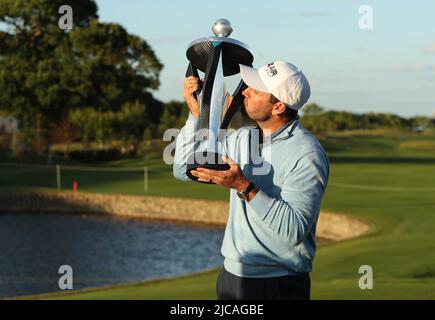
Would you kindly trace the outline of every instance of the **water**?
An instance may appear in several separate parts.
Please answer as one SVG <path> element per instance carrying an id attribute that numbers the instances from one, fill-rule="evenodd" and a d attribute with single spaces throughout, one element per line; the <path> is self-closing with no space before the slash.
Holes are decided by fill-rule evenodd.
<path id="1" fill-rule="evenodd" d="M 58 281 L 61 276 L 58 272 L 61 265 L 70 265 L 73 269 L 74 289 L 132 282 L 147 279 L 180 275 L 218 266 L 223 264 L 220 248 L 223 236 L 223 229 L 188 226 L 176 224 L 150 222 L 141 220 L 123 219 L 104 216 L 84 216 L 55 214 L 0 214 L 0 297 L 6 297 L 60 291 Z"/>

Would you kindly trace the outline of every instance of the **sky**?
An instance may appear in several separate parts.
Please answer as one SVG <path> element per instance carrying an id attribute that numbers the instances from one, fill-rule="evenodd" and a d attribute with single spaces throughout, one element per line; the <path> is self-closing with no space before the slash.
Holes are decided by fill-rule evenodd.
<path id="1" fill-rule="evenodd" d="M 283 60 L 292 63 L 302 69 L 310 82 L 311 92 L 309 103 L 314 102 L 328 110 L 341 110 L 359 113 L 368 112 L 388 112 L 407 117 L 418 115 L 435 116 L 435 1 L 426 0 L 406 1 L 381 0 L 369 1 L 342 0 L 318 1 L 253 0 L 249 1 L 204 1 L 186 0 L 180 1 L 156 0 L 97 0 L 100 21 L 120 23 L 130 33 L 140 36 L 149 43 L 164 66 L 160 77 L 161 85 L 154 95 L 162 101 L 182 100 L 182 86 L 187 65 L 186 50 L 189 44 L 197 38 L 213 36 L 211 28 L 215 20 L 225 18 L 231 21 L 234 30 L 230 37 L 243 42 L 250 47 L 254 55 L 254 67 L 260 67 L 275 60 Z M 372 29 L 360 29 L 360 23 L 365 21 L 367 11 L 359 12 L 360 7 L 365 5 L 371 6 L 373 19 Z M 227 84 L 231 92 L 234 88 L 238 79 L 230 79 Z"/>

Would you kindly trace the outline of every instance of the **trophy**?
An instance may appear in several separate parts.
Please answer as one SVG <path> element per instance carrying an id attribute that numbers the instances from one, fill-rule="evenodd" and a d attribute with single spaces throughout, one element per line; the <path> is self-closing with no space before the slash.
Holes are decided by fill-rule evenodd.
<path id="1" fill-rule="evenodd" d="M 243 103 L 242 92 L 248 87 L 241 79 L 233 94 L 233 99 L 227 108 L 227 96 L 223 77 L 239 74 L 240 70 L 239 64 L 252 66 L 253 56 L 248 46 L 237 40 L 228 37 L 233 30 L 229 21 L 225 19 L 218 19 L 214 24 L 212 30 L 216 37 L 201 38 L 190 43 L 186 53 L 189 63 L 185 77 L 194 76 L 199 78 L 198 70 L 204 72 L 204 81 L 202 90 L 194 94 L 200 105 L 200 130 L 201 136 L 196 140 L 198 144 L 194 153 L 187 159 L 187 176 L 192 180 L 204 183 L 213 183 L 198 181 L 198 177 L 192 176 L 191 171 L 199 167 L 207 168 L 215 170 L 227 170 L 231 167 L 221 159 L 221 145 L 220 141 L 222 130 L 227 128 L 234 115 Z"/>

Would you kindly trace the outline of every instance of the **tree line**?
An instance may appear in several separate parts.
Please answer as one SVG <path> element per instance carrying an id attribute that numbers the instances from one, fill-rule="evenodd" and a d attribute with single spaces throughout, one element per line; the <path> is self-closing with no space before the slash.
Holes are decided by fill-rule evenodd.
<path id="1" fill-rule="evenodd" d="M 343 111 L 327 110 L 315 103 L 302 107 L 301 121 L 306 128 L 316 133 L 322 133 L 338 131 L 355 130 L 385 129 L 383 128 L 419 131 L 435 128 L 435 117 L 429 117 L 419 116 L 407 118 L 390 113 L 377 113 L 373 112 L 360 114 Z"/>

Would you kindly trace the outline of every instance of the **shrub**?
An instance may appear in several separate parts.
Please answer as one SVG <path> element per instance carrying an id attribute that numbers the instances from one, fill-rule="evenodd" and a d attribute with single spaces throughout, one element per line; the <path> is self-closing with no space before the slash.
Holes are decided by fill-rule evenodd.
<path id="1" fill-rule="evenodd" d="M 50 146 L 50 153 L 56 156 L 65 157 L 71 160 L 81 162 L 85 162 L 89 163 L 91 162 L 110 161 L 117 160 L 121 159 L 122 155 L 121 150 L 115 147 L 107 147 L 99 148 L 92 146 L 85 146 L 79 143 L 73 143 L 68 146 L 68 149 L 65 149 L 65 145 L 61 144 Z"/>

